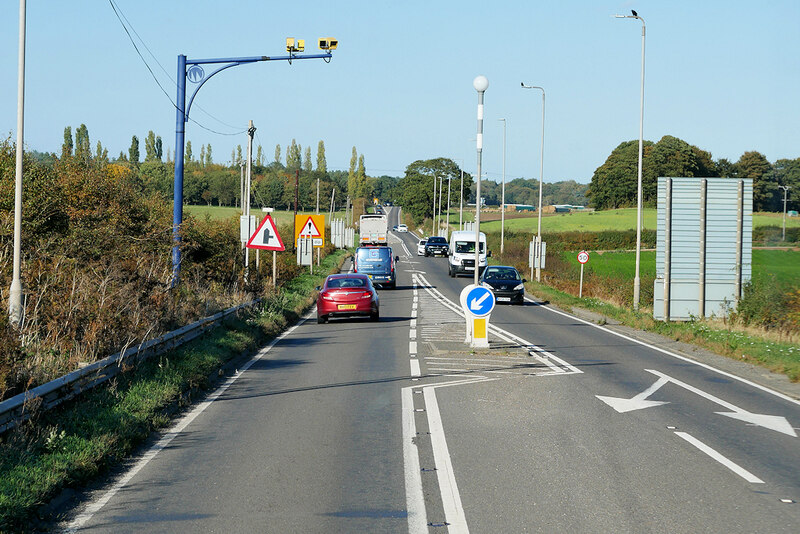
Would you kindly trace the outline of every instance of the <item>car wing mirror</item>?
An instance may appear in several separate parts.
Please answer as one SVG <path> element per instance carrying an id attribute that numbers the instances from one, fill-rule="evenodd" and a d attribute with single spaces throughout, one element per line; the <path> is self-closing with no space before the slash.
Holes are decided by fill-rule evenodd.
<path id="1" fill-rule="evenodd" d="M 400 258 L 398 257 L 400 256 L 395 256 L 395 262 L 398 262 Z"/>
<path id="2" fill-rule="evenodd" d="M 492 255 L 491 251 L 488 251 L 487 253 L 487 257 L 492 257 Z"/>
<path id="3" fill-rule="evenodd" d="M 316 286 L 315 290 L 317 291 L 321 291 L 321 286 Z"/>

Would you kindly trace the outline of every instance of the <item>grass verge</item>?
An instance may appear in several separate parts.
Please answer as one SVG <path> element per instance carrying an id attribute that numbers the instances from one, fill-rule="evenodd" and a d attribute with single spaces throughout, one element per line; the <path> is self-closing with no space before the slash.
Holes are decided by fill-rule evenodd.
<path id="1" fill-rule="evenodd" d="M 191 403 L 193 398 L 200 396 L 213 384 L 212 377 L 220 373 L 225 363 L 243 354 L 254 352 L 299 318 L 313 303 L 313 290 L 328 273 L 338 270 L 348 253 L 339 250 L 324 259 L 317 275 L 301 274 L 277 292 L 267 296 L 258 311 L 246 317 L 233 318 L 204 336 L 170 353 L 149 360 L 123 373 L 106 385 L 85 394 L 76 400 L 49 412 L 40 413 L 32 406 L 33 418 L 17 429 L 3 435 L 0 442 L 0 532 L 20 532 L 37 530 L 37 523 L 48 519 L 41 508 L 66 488 L 83 485 L 127 456 L 154 431 L 168 425 L 173 415 Z"/>
<path id="2" fill-rule="evenodd" d="M 760 365 L 772 371 L 785 374 L 794 382 L 800 381 L 800 345 L 792 342 L 766 339 L 763 335 L 749 332 L 745 329 L 719 321 L 662 322 L 653 319 L 651 310 L 642 308 L 638 312 L 613 305 L 594 298 L 580 298 L 533 281 L 527 283 L 527 290 L 538 298 L 549 302 L 565 310 L 570 310 L 575 307 L 584 309 L 612 318 L 629 327 L 657 333 L 674 340 L 693 344 L 727 357 Z"/>

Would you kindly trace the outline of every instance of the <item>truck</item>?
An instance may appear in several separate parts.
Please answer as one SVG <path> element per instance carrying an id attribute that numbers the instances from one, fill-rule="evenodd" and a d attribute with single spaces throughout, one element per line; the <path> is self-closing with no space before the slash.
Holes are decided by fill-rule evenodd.
<path id="1" fill-rule="evenodd" d="M 386 214 L 363 214 L 359 220 L 359 245 L 387 245 L 388 227 L 388 218 Z"/>
<path id="2" fill-rule="evenodd" d="M 475 247 L 476 235 L 475 231 L 455 231 L 451 233 L 448 250 L 449 276 L 454 277 L 460 274 L 472 274 L 475 270 Z M 479 274 L 486 268 L 487 262 L 487 257 L 491 257 L 491 253 L 487 249 L 485 233 L 479 232 L 479 264 L 478 266 Z"/>

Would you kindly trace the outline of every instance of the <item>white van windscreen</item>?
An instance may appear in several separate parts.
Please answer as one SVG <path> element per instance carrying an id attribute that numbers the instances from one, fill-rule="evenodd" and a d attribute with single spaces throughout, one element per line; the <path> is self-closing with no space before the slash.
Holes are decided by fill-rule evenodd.
<path id="1" fill-rule="evenodd" d="M 460 254 L 475 253 L 474 241 L 456 241 L 455 245 L 455 252 Z M 480 245 L 479 253 L 484 253 L 485 245 L 482 241 Z"/>

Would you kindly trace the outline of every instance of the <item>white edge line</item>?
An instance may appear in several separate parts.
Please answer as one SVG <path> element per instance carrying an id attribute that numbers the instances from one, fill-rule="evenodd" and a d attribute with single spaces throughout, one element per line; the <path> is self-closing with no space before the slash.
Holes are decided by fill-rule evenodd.
<path id="1" fill-rule="evenodd" d="M 441 494 L 444 512 L 449 532 L 468 533 L 468 529 L 449 453 L 434 388 L 423 388 L 427 416 L 429 425 L 430 435 L 439 486 Z"/>
<path id="2" fill-rule="evenodd" d="M 412 386 L 401 389 L 402 403 L 403 447 L 403 454 L 405 465 L 406 504 L 409 534 L 420 534 L 428 532 L 427 521 L 427 516 L 421 478 L 421 472 L 418 447 L 414 440 L 416 436 L 416 430 L 413 407 Z"/>
<path id="3" fill-rule="evenodd" d="M 147 451 L 132 468 L 127 471 L 103 496 L 89 504 L 69 525 L 65 531 L 72 532 L 81 528 L 119 492 L 142 469 L 198 416 L 207 408 L 223 393 L 248 369 L 257 361 L 267 354 L 278 342 L 290 334 L 312 316 L 313 309 L 297 323 L 285 331 L 262 349 L 232 376 L 225 381 L 220 387 L 208 396 L 205 400 L 184 416 L 165 433 L 162 438 Z"/>
<path id="4" fill-rule="evenodd" d="M 728 377 L 771 394 L 777 397 L 800 406 L 800 401 L 770 388 L 750 381 L 741 377 L 716 368 L 712 366 L 674 353 L 662 348 L 658 347 L 596 324 L 559 310 L 554 309 L 546 305 L 539 304 L 539 306 L 549 311 L 581 322 L 616 336 L 667 355 L 712 371 L 724 376 Z"/>
<path id="5" fill-rule="evenodd" d="M 747 481 L 751 483 L 762 484 L 765 482 L 751 473 L 710 447 L 706 445 L 689 434 L 684 432 L 675 432 L 675 434 L 694 446 Z"/>

